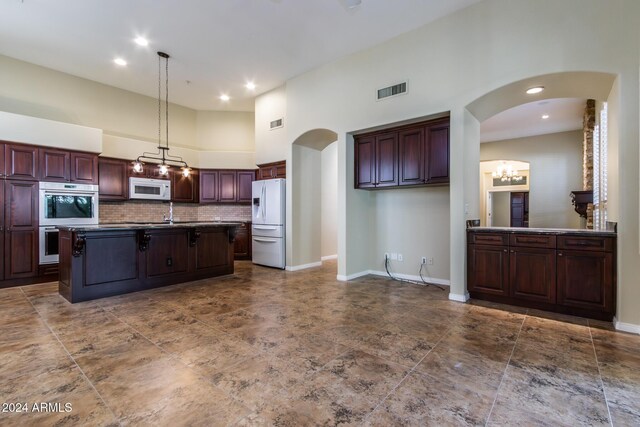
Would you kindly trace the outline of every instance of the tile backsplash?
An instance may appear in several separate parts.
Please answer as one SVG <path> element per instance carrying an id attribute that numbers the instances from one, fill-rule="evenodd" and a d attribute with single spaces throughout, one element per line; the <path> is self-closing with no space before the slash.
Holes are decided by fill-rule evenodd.
<path id="1" fill-rule="evenodd" d="M 150 201 L 127 201 L 123 202 L 100 202 L 99 211 L 99 223 L 145 222 L 155 222 L 162 221 L 164 214 L 168 216 L 169 206 L 168 202 Z M 238 204 L 220 205 L 204 205 L 181 203 L 174 203 L 173 208 L 174 221 L 213 221 L 218 217 L 222 220 L 230 220 L 251 221 L 251 206 Z"/>

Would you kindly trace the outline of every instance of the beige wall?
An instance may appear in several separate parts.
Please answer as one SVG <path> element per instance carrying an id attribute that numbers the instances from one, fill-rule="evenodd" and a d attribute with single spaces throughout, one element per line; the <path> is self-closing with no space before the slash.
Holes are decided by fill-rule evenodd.
<path id="1" fill-rule="evenodd" d="M 338 233 L 337 226 L 337 220 L 338 160 L 337 143 L 332 143 L 321 151 L 321 251 L 322 257 L 332 256 L 337 254 L 337 237 Z"/>
<path id="2" fill-rule="evenodd" d="M 529 163 L 529 227 L 566 228 L 581 228 L 580 218 L 573 208 L 570 198 L 570 192 L 574 190 L 582 190 L 582 131 L 570 131 L 522 138 L 484 143 L 480 144 L 480 161 L 506 159 L 517 160 Z"/>
<path id="3" fill-rule="evenodd" d="M 135 158 L 143 151 L 156 152 L 158 128 L 156 99 L 70 75 L 0 55 L 0 112 L 12 113 L 22 116 L 28 123 L 18 135 L 25 135 L 21 142 L 58 146 L 65 148 L 99 152 L 111 157 Z M 170 153 L 184 157 L 192 166 L 215 168 L 255 168 L 254 114 L 250 112 L 229 112 L 197 111 L 171 103 L 170 110 Z M 68 129 L 70 124 L 91 128 L 95 131 L 101 131 L 102 141 L 58 138 L 55 142 L 44 141 L 34 131 L 33 122 L 30 118 L 47 119 L 58 124 L 58 128 Z M 14 136 L 16 132 L 9 133 L 0 121 L 0 139 L 6 135 Z"/>
<path id="4" fill-rule="evenodd" d="M 403 210 L 403 224 L 383 224 L 384 228 L 404 235 L 418 223 L 426 227 L 422 234 L 415 233 L 411 241 L 398 242 L 395 250 L 414 257 L 413 240 L 424 239 L 448 227 L 450 263 L 451 299 L 464 299 L 466 291 L 464 218 L 479 218 L 479 120 L 466 108 L 475 100 L 510 83 L 552 73 L 591 70 L 618 75 L 619 173 L 619 199 L 610 201 L 619 206 L 620 230 L 619 288 L 618 316 L 625 323 L 640 325 L 640 289 L 634 278 L 640 276 L 640 255 L 638 189 L 638 144 L 640 37 L 640 2 L 632 0 L 537 0 L 485 0 L 388 42 L 310 71 L 287 81 L 286 87 L 260 97 L 256 100 L 256 155 L 258 160 L 292 159 L 291 143 L 300 135 L 315 128 L 331 129 L 338 134 L 339 179 L 338 218 L 339 277 L 348 278 L 378 267 L 383 243 L 374 224 L 381 208 L 377 194 L 353 189 L 353 147 L 352 132 L 447 111 L 451 112 L 451 181 L 448 198 L 425 210 L 412 205 Z M 285 127 L 276 137 L 266 131 L 260 117 L 269 117 L 267 105 L 278 98 L 277 106 L 286 108 Z M 409 78 L 409 94 L 378 102 L 374 100 L 375 90 L 386 83 Z M 426 192 L 417 196 L 422 201 L 430 199 Z M 442 218 L 442 210 L 448 211 L 448 221 Z M 390 196 L 381 196 L 381 203 Z"/>

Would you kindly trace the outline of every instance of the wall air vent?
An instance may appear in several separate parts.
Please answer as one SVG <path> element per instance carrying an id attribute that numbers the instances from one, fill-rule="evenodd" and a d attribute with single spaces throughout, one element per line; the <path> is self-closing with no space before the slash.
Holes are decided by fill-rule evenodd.
<path id="1" fill-rule="evenodd" d="M 270 130 L 281 128 L 284 126 L 283 122 L 283 118 L 281 118 L 270 122 Z"/>
<path id="2" fill-rule="evenodd" d="M 404 94 L 406 94 L 408 89 L 408 80 L 403 82 L 386 87 L 377 90 L 376 97 L 377 100 L 380 100 Z"/>

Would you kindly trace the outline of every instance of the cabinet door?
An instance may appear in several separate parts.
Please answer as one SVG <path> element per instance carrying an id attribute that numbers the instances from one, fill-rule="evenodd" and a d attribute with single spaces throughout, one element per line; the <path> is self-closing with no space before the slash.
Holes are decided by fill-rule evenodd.
<path id="1" fill-rule="evenodd" d="M 4 273 L 4 268 L 5 258 L 4 254 L 5 248 L 5 209 L 1 207 L 5 206 L 5 197 L 4 199 L 5 190 L 3 185 L 0 185 L 0 280 L 3 280 L 5 276 Z"/>
<path id="2" fill-rule="evenodd" d="M 4 143 L 0 143 L 0 177 L 2 177 L 6 176 L 7 170 L 6 171 L 5 156 L 5 150 L 6 148 Z"/>
<path id="3" fill-rule="evenodd" d="M 66 182 L 70 180 L 70 153 L 67 151 L 45 148 L 41 148 L 39 152 L 39 158 L 40 180 L 47 181 Z"/>
<path id="4" fill-rule="evenodd" d="M 255 172 L 251 170 L 238 170 L 237 173 L 237 187 L 236 192 L 237 198 L 237 202 L 244 203 L 250 203 L 252 200 L 252 183 L 254 180 Z"/>
<path id="5" fill-rule="evenodd" d="M 468 245 L 467 259 L 468 265 L 467 269 L 468 275 L 468 291 L 475 292 L 494 295 L 509 296 L 509 255 L 507 246 L 492 246 Z"/>
<path id="6" fill-rule="evenodd" d="M 556 303 L 556 254 L 554 249 L 512 247 L 510 251 L 510 286 L 511 296 L 515 298 L 548 303 Z"/>
<path id="7" fill-rule="evenodd" d="M 199 199 L 201 203 L 210 203 L 219 201 L 218 191 L 219 187 L 219 178 L 218 171 L 214 170 L 200 170 L 200 178 Z"/>
<path id="8" fill-rule="evenodd" d="M 274 166 L 275 170 L 274 172 L 275 174 L 274 178 L 280 178 L 285 179 L 286 177 L 286 162 L 285 161 L 281 162 L 280 162 Z"/>
<path id="9" fill-rule="evenodd" d="M 219 201 L 222 202 L 232 203 L 236 202 L 236 171 L 232 170 L 219 170 Z"/>
<path id="10" fill-rule="evenodd" d="M 127 200 L 128 196 L 128 180 L 127 176 L 129 164 L 126 160 L 99 158 L 99 169 L 98 173 L 99 179 L 99 199 L 102 201 L 116 201 Z"/>
<path id="11" fill-rule="evenodd" d="M 426 126 L 426 183 L 449 183 L 449 121 Z"/>
<path id="12" fill-rule="evenodd" d="M 243 223 L 237 230 L 234 242 L 234 257 L 239 260 L 244 259 L 251 259 L 250 246 L 251 242 L 250 233 L 250 226 L 247 226 L 247 223 Z"/>
<path id="13" fill-rule="evenodd" d="M 13 179 L 36 180 L 38 179 L 38 175 L 37 171 L 38 167 L 38 148 L 32 146 L 16 144 L 6 144 L 5 151 L 5 166 L 7 177 Z"/>
<path id="14" fill-rule="evenodd" d="M 376 136 L 375 141 L 376 187 L 398 186 L 398 132 L 393 132 Z"/>
<path id="15" fill-rule="evenodd" d="M 38 258 L 38 183 L 34 181 L 5 181 L 5 227 L 5 251 L 4 279 L 10 279 L 32 277 L 37 274 Z"/>
<path id="16" fill-rule="evenodd" d="M 172 177 L 172 181 L 171 194 L 172 192 L 171 200 L 175 202 L 180 202 L 191 203 L 198 202 L 197 191 L 197 186 L 198 176 L 197 171 L 193 170 L 187 178 L 183 175 L 181 170 L 176 170 L 171 173 Z"/>
<path id="17" fill-rule="evenodd" d="M 614 270 L 612 253 L 607 252 L 559 250 L 557 255 L 557 274 L 558 286 L 557 299 L 559 304 L 566 306 L 600 311 L 613 314 L 614 302 Z"/>
<path id="18" fill-rule="evenodd" d="M 372 135 L 366 137 L 356 138 L 355 143 L 355 188 L 375 188 L 376 183 L 375 170 L 375 139 Z"/>
<path id="19" fill-rule="evenodd" d="M 89 184 L 98 184 L 98 156 L 94 154 L 84 153 L 79 153 L 71 152 L 71 181 L 73 182 Z"/>
<path id="20" fill-rule="evenodd" d="M 413 129 L 405 130 L 400 132 L 398 140 L 399 148 L 399 170 L 400 176 L 399 185 L 409 185 L 424 184 L 425 180 L 425 151 L 424 128 L 420 127 Z"/>

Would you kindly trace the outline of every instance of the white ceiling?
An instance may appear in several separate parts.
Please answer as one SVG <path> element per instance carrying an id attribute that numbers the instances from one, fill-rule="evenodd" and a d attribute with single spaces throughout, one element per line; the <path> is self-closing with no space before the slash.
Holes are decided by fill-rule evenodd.
<path id="1" fill-rule="evenodd" d="M 172 56 L 169 64 L 171 101 L 194 109 L 252 111 L 254 96 L 279 86 L 288 79 L 321 65 L 382 42 L 479 1 L 473 0 L 363 0 L 361 5 L 350 10 L 347 6 L 350 0 L 23 0 L 3 0 L 0 5 L 0 54 L 8 56 L 153 97 L 157 96 L 157 50 L 165 51 Z M 145 48 L 135 45 L 132 40 L 139 35 L 147 37 L 151 44 Z M 126 68 L 117 67 L 112 61 L 118 55 L 130 63 Z M 254 80 L 257 86 L 254 94 L 243 87 L 247 80 Z M 224 92 L 233 98 L 227 105 L 217 98 Z"/>
<path id="2" fill-rule="evenodd" d="M 520 105 L 497 114 L 481 123 L 480 129 L 481 135 L 481 142 L 496 141 L 538 135 L 582 129 L 582 119 L 587 99 L 571 98 L 556 98 L 532 102 Z M 542 119 L 543 114 L 549 114 L 549 119 Z"/>

